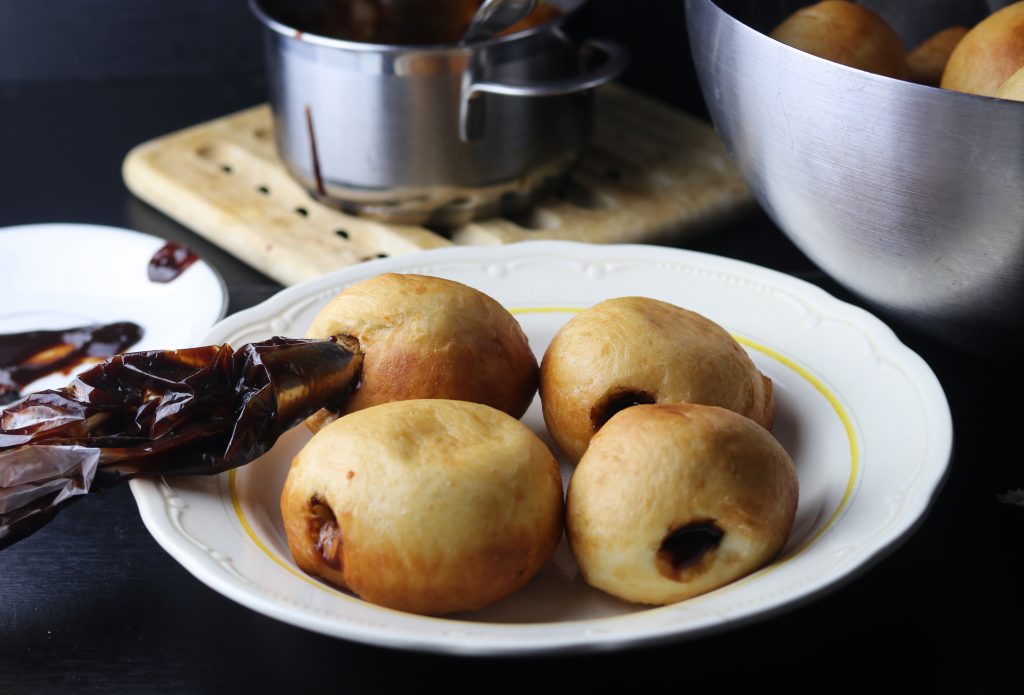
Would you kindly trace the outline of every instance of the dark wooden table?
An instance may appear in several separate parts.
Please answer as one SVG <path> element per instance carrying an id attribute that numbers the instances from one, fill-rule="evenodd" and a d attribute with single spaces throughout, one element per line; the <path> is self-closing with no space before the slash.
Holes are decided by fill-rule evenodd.
<path id="1" fill-rule="evenodd" d="M 441 657 L 380 649 L 328 638 L 279 623 L 231 602 L 196 580 L 157 545 L 142 525 L 128 486 L 74 505 L 40 533 L 0 553 L 0 693 L 56 692 L 167 693 L 387 690 L 440 686 L 536 688 L 547 683 L 563 688 L 664 686 L 682 692 L 694 687 L 774 683 L 803 690 L 829 691 L 897 684 L 933 689 L 1019 686 L 1019 621 L 1024 573 L 1024 509 L 996 501 L 998 493 L 1024 486 L 1021 446 L 1021 368 L 956 351 L 897 324 L 898 335 L 930 363 L 948 393 L 955 422 L 956 448 L 952 471 L 931 512 L 907 542 L 845 586 L 777 616 L 718 635 L 655 648 L 580 657 L 520 660 Z M 120 162 L 129 148 L 145 139 L 262 101 L 260 82 L 193 78 L 134 82 L 0 86 L 0 225 L 58 221 L 109 224 L 137 229 L 194 246 L 228 281 L 231 312 L 250 306 L 278 291 L 279 286 L 132 197 L 120 180 Z M 763 216 L 758 215 L 718 231 L 688 247 L 758 263 L 805 278 L 849 300 Z M 86 268 L 80 277 L 39 277 L 40 283 L 88 283 Z M 33 288 L 22 287 L 2 301 L 13 302 Z"/>

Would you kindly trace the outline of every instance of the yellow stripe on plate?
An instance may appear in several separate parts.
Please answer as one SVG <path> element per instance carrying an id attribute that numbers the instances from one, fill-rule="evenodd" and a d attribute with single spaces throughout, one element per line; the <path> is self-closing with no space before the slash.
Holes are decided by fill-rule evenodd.
<path id="1" fill-rule="evenodd" d="M 797 557 L 818 541 L 825 532 L 833 526 L 848 504 L 854 491 L 859 473 L 859 448 L 852 421 L 836 395 L 817 377 L 793 359 L 743 336 L 732 335 L 738 342 L 771 358 L 790 369 L 806 381 L 828 401 L 843 425 L 849 442 L 851 465 L 845 490 L 839 504 L 824 525 L 802 545 L 783 559 L 777 561 L 758 572 L 730 584 L 732 586 L 774 570 Z M 232 506 L 243 529 L 259 550 L 292 575 L 317 588 L 343 599 L 363 603 L 362 601 L 314 579 L 276 555 L 255 532 L 245 514 L 238 495 L 236 470 L 230 470 L 228 476 L 229 487 Z M 517 314 L 579 313 L 584 307 L 522 307 L 510 309 L 510 313 Z M 423 617 L 396 611 L 410 618 Z M 382 610 L 393 610 L 378 606 Z"/>
<path id="2" fill-rule="evenodd" d="M 850 454 L 850 471 L 844 492 L 839 504 L 824 525 L 816 532 L 806 542 L 783 559 L 776 561 L 756 574 L 762 575 L 773 570 L 797 557 L 818 540 L 837 520 L 848 504 L 854 491 L 859 473 L 859 448 L 852 420 L 835 394 L 817 377 L 792 359 L 774 350 L 745 337 L 733 334 L 734 339 L 741 344 L 762 353 L 789 368 L 809 383 L 828 401 L 842 424 L 848 438 Z"/>

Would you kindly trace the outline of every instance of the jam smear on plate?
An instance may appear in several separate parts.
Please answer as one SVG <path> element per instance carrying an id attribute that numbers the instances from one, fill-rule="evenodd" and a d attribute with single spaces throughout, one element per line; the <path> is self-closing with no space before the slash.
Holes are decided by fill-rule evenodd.
<path id="1" fill-rule="evenodd" d="M 67 373 L 75 367 L 88 361 L 98 361 L 122 352 L 138 342 L 144 333 L 142 327 L 132 322 L 118 322 L 109 324 L 97 324 L 54 330 L 40 330 L 0 335 L 0 406 L 10 403 L 21 397 L 20 390 L 37 379 L 59 372 Z"/>
<path id="2" fill-rule="evenodd" d="M 198 255 L 190 249 L 173 242 L 168 242 L 159 249 L 149 261 L 147 272 L 149 280 L 153 282 L 166 283 L 175 279 L 198 259 Z"/>

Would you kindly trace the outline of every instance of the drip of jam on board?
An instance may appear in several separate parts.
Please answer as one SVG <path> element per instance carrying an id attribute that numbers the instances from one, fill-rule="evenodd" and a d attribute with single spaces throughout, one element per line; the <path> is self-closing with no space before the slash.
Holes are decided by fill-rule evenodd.
<path id="1" fill-rule="evenodd" d="M 13 402 L 21 397 L 20 390 L 37 379 L 59 372 L 67 373 L 75 367 L 88 361 L 97 361 L 122 352 L 139 341 L 144 333 L 142 327 L 132 322 L 118 322 L 104 325 L 99 324 L 56 330 L 39 330 L 20 333 L 0 335 L 0 406 Z"/>
<path id="2" fill-rule="evenodd" d="M 149 261 L 147 272 L 149 280 L 153 282 L 166 283 L 175 279 L 198 259 L 197 254 L 190 249 L 172 242 L 168 242 L 159 249 Z"/>

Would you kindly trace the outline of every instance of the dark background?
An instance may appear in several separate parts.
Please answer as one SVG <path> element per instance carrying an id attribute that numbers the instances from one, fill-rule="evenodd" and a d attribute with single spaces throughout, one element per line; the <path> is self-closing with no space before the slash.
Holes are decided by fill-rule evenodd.
<path id="1" fill-rule="evenodd" d="M 943 346 L 893 321 L 899 336 L 930 363 L 948 393 L 958 439 L 952 472 L 928 519 L 903 546 L 845 587 L 785 613 L 723 634 L 654 648 L 587 657 L 521 660 L 452 658 L 402 653 L 334 640 L 284 625 L 235 604 L 202 585 L 159 548 L 143 527 L 127 486 L 75 505 L 36 535 L 0 553 L 0 693 L 57 692 L 276 692 L 288 689 L 354 691 L 439 687 L 575 688 L 622 687 L 682 690 L 777 685 L 801 691 L 842 691 L 890 686 L 925 690 L 1019 690 L 1019 624 L 1024 510 L 997 502 L 996 494 L 1024 485 L 1019 444 L 1020 369 Z M 241 0 L 1 0 L 0 5 L 0 226 L 36 222 L 66 221 L 121 225 L 190 244 L 226 277 L 233 312 L 275 293 L 278 286 L 130 196 L 120 179 L 120 164 L 128 149 L 145 140 L 264 100 L 258 28 Z M 705 113 L 690 61 L 681 2 L 662 0 L 592 0 L 574 23 L 580 34 L 617 38 L 632 50 L 633 62 L 623 81 L 692 113 Z M 854 299 L 823 275 L 760 213 L 686 246 L 758 263 L 802 277 L 845 299 Z M 79 278 L 40 278 L 40 282 L 88 282 L 87 269 Z"/>
<path id="2" fill-rule="evenodd" d="M 201 80 L 243 86 L 262 83 L 262 56 L 258 23 L 250 15 L 245 0 L 14 0 L 0 1 L 0 85 L 34 85 Z M 698 111 L 703 110 L 689 56 L 682 2 L 663 0 L 591 0 L 572 22 L 573 29 L 586 36 L 603 36 L 618 39 L 631 48 L 632 64 L 623 80 L 671 102 Z"/>

